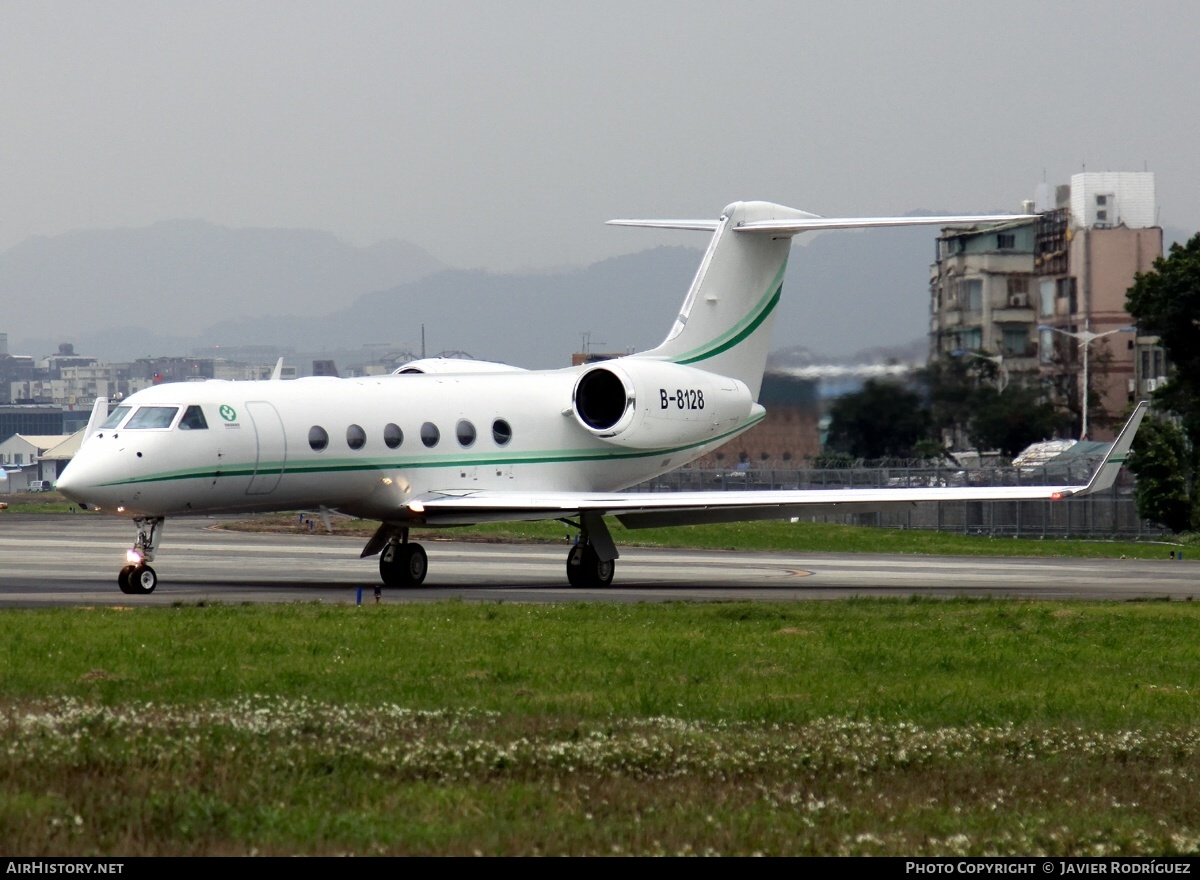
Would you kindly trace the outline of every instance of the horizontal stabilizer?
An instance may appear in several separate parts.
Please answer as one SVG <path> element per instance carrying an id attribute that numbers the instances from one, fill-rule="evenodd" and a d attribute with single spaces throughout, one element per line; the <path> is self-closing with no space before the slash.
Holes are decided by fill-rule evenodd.
<path id="1" fill-rule="evenodd" d="M 1003 223 L 1033 219 L 1038 215 L 1014 214 L 847 218 L 829 218 L 805 212 L 794 211 L 806 216 L 742 222 L 732 227 L 737 232 L 789 236 L 808 231 L 929 225 L 946 226 Z M 634 219 L 617 219 L 608 221 L 609 225 L 670 229 L 715 231 L 721 221 L 688 219 L 674 220 Z"/>
<path id="2" fill-rule="evenodd" d="M 1035 219 L 1037 215 L 962 215 L 956 216 L 855 218 L 826 218 L 814 216 L 810 219 L 793 219 L 752 221 L 734 228 L 738 233 L 795 234 L 807 231 L 928 225 L 949 226 L 999 223 Z"/>
<path id="3" fill-rule="evenodd" d="M 719 224 L 719 220 L 663 220 L 615 219 L 607 221 L 608 225 L 689 230 L 706 231 L 712 232 L 716 230 Z"/>

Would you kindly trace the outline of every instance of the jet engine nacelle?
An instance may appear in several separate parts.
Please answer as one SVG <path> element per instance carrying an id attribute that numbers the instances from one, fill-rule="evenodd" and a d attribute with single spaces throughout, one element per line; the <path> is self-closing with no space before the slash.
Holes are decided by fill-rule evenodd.
<path id="1" fill-rule="evenodd" d="M 702 441 L 725 431 L 747 418 L 755 404 L 747 386 L 738 380 L 667 362 L 627 358 L 595 366 L 582 373 L 574 387 L 572 405 L 577 422 L 590 433 L 607 441 L 630 448 L 657 449 Z"/>

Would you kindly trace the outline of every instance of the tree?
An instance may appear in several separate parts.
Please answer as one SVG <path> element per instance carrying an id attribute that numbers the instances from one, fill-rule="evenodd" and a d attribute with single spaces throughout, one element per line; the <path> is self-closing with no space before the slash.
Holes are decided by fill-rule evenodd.
<path id="1" fill-rule="evenodd" d="M 1127 292 L 1127 310 L 1135 318 L 1142 333 L 1157 335 L 1172 367 L 1170 381 L 1153 395 L 1156 403 L 1180 416 L 1185 433 L 1195 450 L 1200 434 L 1200 232 L 1183 245 L 1173 243 L 1167 257 L 1156 258 L 1151 272 L 1136 274 L 1134 283 Z"/>
<path id="2" fill-rule="evenodd" d="M 867 381 L 861 391 L 842 396 L 833 403 L 830 410 L 831 421 L 827 443 L 834 451 L 847 453 L 857 458 L 873 459 L 889 457 L 912 457 L 914 445 L 929 436 L 929 416 L 919 395 L 901 385 L 872 379 Z"/>
<path id="3" fill-rule="evenodd" d="M 1053 437 L 1061 426 L 1062 418 L 1037 389 L 1019 385 L 1008 385 L 1003 391 L 981 386 L 972 396 L 972 411 L 968 425 L 971 441 L 977 449 L 998 449 L 1010 460 L 1031 444 Z"/>
<path id="4" fill-rule="evenodd" d="M 1197 454 L 1200 449 L 1200 232 L 1183 245 L 1173 243 L 1167 256 L 1156 258 L 1151 272 L 1137 274 L 1127 293 L 1127 310 L 1137 321 L 1141 333 L 1157 335 L 1171 366 L 1169 381 L 1154 392 L 1155 405 L 1176 415 L 1182 430 L 1173 434 L 1169 428 L 1150 428 L 1149 439 L 1143 440 L 1147 425 L 1139 434 L 1132 468 L 1139 478 L 1138 499 L 1140 513 L 1177 531 L 1191 526 L 1196 503 Z M 1148 482 L 1143 493 L 1142 479 Z"/>
<path id="5" fill-rule="evenodd" d="M 1139 516 L 1164 526 L 1176 533 L 1191 530 L 1194 518 L 1193 505 L 1189 493 L 1191 469 L 1188 465 L 1190 450 L 1182 431 L 1171 421 L 1155 418 L 1145 418 L 1135 439 L 1128 465 L 1137 477 L 1135 497 Z"/>
<path id="6" fill-rule="evenodd" d="M 934 429 L 939 434 L 950 434 L 958 444 L 968 442 L 978 450 L 998 449 L 1010 458 L 1031 444 L 1054 436 L 1064 428 L 1065 420 L 1046 399 L 1044 387 L 1005 381 L 993 357 L 976 352 L 957 357 L 941 358 L 931 363 L 926 373 L 930 388 L 931 414 Z"/>

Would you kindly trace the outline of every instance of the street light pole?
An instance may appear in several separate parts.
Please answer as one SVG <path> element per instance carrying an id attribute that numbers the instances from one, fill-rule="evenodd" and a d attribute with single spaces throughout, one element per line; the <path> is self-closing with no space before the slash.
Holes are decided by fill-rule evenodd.
<path id="1" fill-rule="evenodd" d="M 1083 362 L 1081 418 L 1081 429 L 1080 440 L 1087 440 L 1089 424 L 1089 356 L 1090 344 L 1097 339 L 1120 332 L 1133 332 L 1137 329 L 1132 326 L 1121 327 L 1101 333 L 1095 333 L 1087 329 L 1080 331 L 1071 331 L 1048 325 L 1038 325 L 1038 330 L 1050 330 L 1079 340 L 1079 346 L 1083 353 Z"/>

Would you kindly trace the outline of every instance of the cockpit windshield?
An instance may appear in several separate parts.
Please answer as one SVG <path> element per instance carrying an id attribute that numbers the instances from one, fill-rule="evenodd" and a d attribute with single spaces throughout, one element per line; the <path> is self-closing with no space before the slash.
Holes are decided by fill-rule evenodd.
<path id="1" fill-rule="evenodd" d="M 102 429 L 114 429 L 119 426 L 122 420 L 128 415 L 132 408 L 127 406 L 120 406 L 111 412 L 106 420 L 101 426 Z"/>
<path id="2" fill-rule="evenodd" d="M 183 430 L 202 430 L 208 428 L 206 420 L 201 407 L 197 405 L 192 405 L 187 407 L 181 420 L 178 427 Z"/>
<path id="3" fill-rule="evenodd" d="M 134 415 L 125 426 L 126 429 L 156 429 L 169 428 L 179 410 L 179 407 L 167 406 L 144 406 L 139 408 Z"/>

